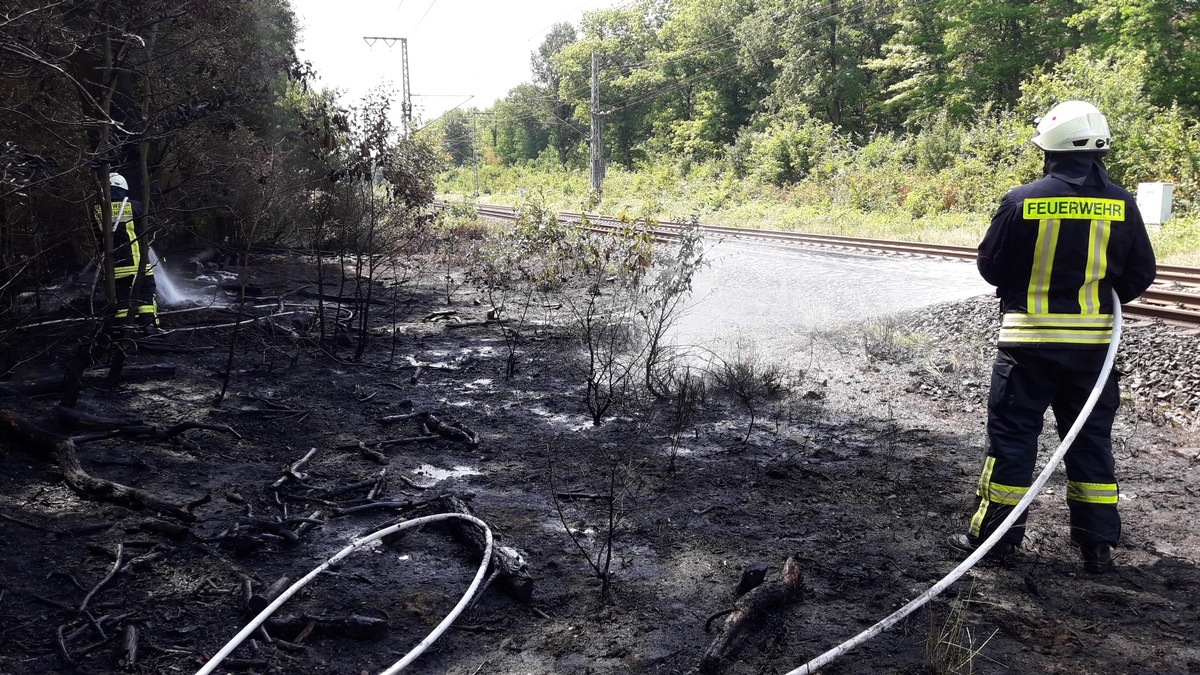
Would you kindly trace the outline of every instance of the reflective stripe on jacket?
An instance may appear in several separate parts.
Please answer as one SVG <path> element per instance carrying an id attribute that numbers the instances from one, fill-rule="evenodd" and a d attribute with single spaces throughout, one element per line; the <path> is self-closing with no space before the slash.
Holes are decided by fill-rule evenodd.
<path id="1" fill-rule="evenodd" d="M 1126 190 L 1107 182 L 1102 186 L 1077 185 L 1050 176 L 1015 189 L 1006 194 L 978 251 L 978 267 L 985 280 L 997 286 L 1003 317 L 999 339 L 999 346 L 1053 346 L 1077 348 L 1105 347 L 1111 341 L 1113 309 L 1111 291 L 1116 290 L 1123 303 L 1138 297 L 1156 276 L 1153 250 L 1134 198 Z"/>
<path id="2" fill-rule="evenodd" d="M 138 244 L 139 234 L 135 216 L 137 215 L 135 203 L 129 200 L 110 202 L 111 222 L 114 235 L 114 278 L 122 278 L 136 275 L 141 263 L 141 250 Z M 104 222 L 101 206 L 97 205 L 94 210 L 97 224 Z M 147 265 L 145 275 L 153 275 L 153 268 Z"/>

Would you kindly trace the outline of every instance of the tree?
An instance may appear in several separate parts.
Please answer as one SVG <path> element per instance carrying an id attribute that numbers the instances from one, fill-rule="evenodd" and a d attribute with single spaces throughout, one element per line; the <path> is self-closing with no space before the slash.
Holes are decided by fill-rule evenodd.
<path id="1" fill-rule="evenodd" d="M 440 121 L 442 135 L 440 143 L 441 148 L 448 162 L 454 166 L 462 166 L 474 161 L 476 152 L 473 131 L 469 117 L 474 108 L 471 112 L 455 110 L 446 113 Z"/>
<path id="2" fill-rule="evenodd" d="M 498 102 L 494 110 L 496 117 L 496 135 L 495 150 L 506 164 L 513 164 L 523 160 L 534 160 L 550 143 L 551 131 L 547 119 L 546 90 L 531 84 L 521 84 L 511 90 L 504 100 Z"/>
<path id="3" fill-rule="evenodd" d="M 773 108 L 782 109 L 799 103 L 807 106 L 821 119 L 850 130 L 866 130 L 874 126 L 868 116 L 869 106 L 876 101 L 878 86 L 872 73 L 860 65 L 867 60 L 877 57 L 892 29 L 885 16 L 878 13 L 878 7 L 863 3 L 852 4 L 843 0 L 766 0 L 747 20 L 743 30 L 749 56 L 760 63 L 771 62 L 778 71 L 770 100 Z"/>
<path id="4" fill-rule="evenodd" d="M 566 168 L 573 147 L 577 145 L 583 136 L 578 126 L 571 122 L 574 105 L 567 93 L 562 91 L 564 78 L 553 58 L 577 40 L 577 33 L 573 26 L 562 21 L 553 26 L 536 52 L 531 55 L 531 63 L 534 82 L 545 90 L 545 102 L 548 112 L 551 143 L 557 150 L 559 166 Z"/>
<path id="5" fill-rule="evenodd" d="M 1193 116 L 1200 116 L 1200 42 L 1195 38 L 1200 32 L 1200 7 L 1194 2 L 1181 2 L 1170 0 L 1086 0 L 1081 11 L 1071 19 L 1071 25 L 1077 27 L 1082 34 L 1090 37 L 1094 45 L 1107 49 L 1118 48 L 1123 52 L 1143 53 L 1147 56 L 1148 71 L 1146 93 L 1156 105 L 1167 106 L 1178 102 Z"/>

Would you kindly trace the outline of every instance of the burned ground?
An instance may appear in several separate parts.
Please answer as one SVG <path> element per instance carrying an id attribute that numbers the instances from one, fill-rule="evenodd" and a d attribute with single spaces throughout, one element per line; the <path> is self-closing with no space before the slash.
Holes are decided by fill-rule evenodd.
<path id="1" fill-rule="evenodd" d="M 905 319 L 806 335 L 782 373 L 788 391 L 757 406 L 758 421 L 749 436 L 746 406 L 710 382 L 684 421 L 674 398 L 624 406 L 597 428 L 589 422 L 573 361 L 579 348 L 555 329 L 522 331 L 517 375 L 506 380 L 503 330 L 464 285 L 447 308 L 444 285 L 410 286 L 394 342 L 384 307 L 362 362 L 351 362 L 352 343 L 330 358 L 304 337 L 304 312 L 244 324 L 236 348 L 229 394 L 214 405 L 229 345 L 229 328 L 194 329 L 206 312 L 169 315 L 167 336 L 142 340 L 128 364 L 172 366 L 172 378 L 127 376 L 112 390 L 93 383 L 76 407 L 94 415 L 166 428 L 184 421 L 214 425 L 161 440 L 140 435 L 79 439 L 78 454 L 87 472 L 184 504 L 212 495 L 192 510 L 194 524 L 75 492 L 43 451 L 10 435 L 0 442 L 0 673 L 194 672 L 244 625 L 243 589 L 260 593 L 282 577 L 295 581 L 355 539 L 389 524 L 441 510 L 443 495 L 459 496 L 507 545 L 523 553 L 534 581 L 533 598 L 523 603 L 497 583 L 407 670 L 418 673 L 693 673 L 721 622 L 745 566 L 765 562 L 770 580 L 792 556 L 804 575 L 800 596 L 749 627 L 717 669 L 727 673 L 784 673 L 856 634 L 938 581 L 958 560 L 941 542 L 964 527 L 978 471 L 988 364 L 987 337 L 966 335 L 964 325 L 988 323 L 988 301 L 971 301 L 928 313 L 916 325 Z M 1034 505 L 1023 555 L 1015 570 L 983 565 L 905 622 L 825 669 L 828 673 L 921 672 L 961 672 L 1184 673 L 1200 668 L 1195 632 L 1200 530 L 1193 519 L 1198 439 L 1150 393 L 1127 404 L 1114 431 L 1126 531 L 1112 575 L 1086 576 L 1068 540 L 1061 470 Z M 474 575 L 480 555 L 450 528 L 432 525 L 357 552 L 307 586 L 276 613 L 298 619 L 247 641 L 218 672 L 379 673 L 406 653 L 449 612 Z M 59 421 L 56 395 L 3 397 L 3 410 L 63 434 L 83 434 Z M 267 296 L 295 291 L 309 275 L 303 265 L 284 257 L 263 260 L 253 283 Z M 613 530 L 610 599 L 583 553 L 595 558 Z M 1130 329 L 1134 339 L 1169 340 L 1186 351 L 1196 338 L 1148 324 Z M 56 373 L 66 351 L 31 360 L 12 381 Z M 23 347 L 52 344 L 72 323 L 30 330 Z M 122 666 L 128 625 L 140 636 L 137 664 Z M 398 501 L 396 508 L 345 512 L 350 506 Z M 432 433 L 428 414 L 464 435 Z M 929 646 L 946 640 L 951 658 L 931 658 Z M 914 324 L 933 344 L 905 337 Z M 120 552 L 123 568 L 103 585 Z M 271 301 L 257 314 L 278 313 L 280 301 Z M 284 470 L 315 449 L 306 466 Z"/>

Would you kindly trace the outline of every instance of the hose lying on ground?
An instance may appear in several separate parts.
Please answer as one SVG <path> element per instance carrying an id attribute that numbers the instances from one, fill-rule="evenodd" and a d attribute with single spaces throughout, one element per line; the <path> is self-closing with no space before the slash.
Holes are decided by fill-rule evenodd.
<path id="1" fill-rule="evenodd" d="M 1026 509 L 1041 490 L 1077 436 L 1089 416 L 1103 390 L 1112 369 L 1120 338 L 1122 318 L 1120 300 L 1114 290 L 1113 295 L 1114 308 L 1112 337 L 1101 372 L 1096 384 L 1072 426 L 1027 492 L 992 534 L 949 574 L 921 595 L 858 635 L 817 657 L 785 675 L 809 675 L 891 627 L 947 588 L 960 578 L 988 553 Z"/>
<path id="2" fill-rule="evenodd" d="M 484 531 L 486 541 L 484 554 L 477 573 L 471 585 L 454 608 L 422 642 L 400 660 L 381 673 L 381 675 L 395 675 L 417 658 L 443 634 L 469 603 L 483 579 L 492 557 L 493 535 L 486 523 L 470 515 L 459 513 L 444 513 L 409 520 L 379 530 L 353 542 L 289 587 L 264 609 L 198 671 L 195 675 L 208 675 L 274 612 L 301 588 L 318 575 L 350 554 L 368 544 L 391 534 L 430 523 L 451 519 L 466 520 L 478 526 Z"/>

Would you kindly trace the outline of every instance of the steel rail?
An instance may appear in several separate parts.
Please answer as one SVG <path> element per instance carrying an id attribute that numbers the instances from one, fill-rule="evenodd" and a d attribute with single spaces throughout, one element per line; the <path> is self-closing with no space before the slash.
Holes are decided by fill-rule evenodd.
<path id="1" fill-rule="evenodd" d="M 837 235 L 803 233 L 722 226 L 699 225 L 703 232 L 721 236 L 828 249 L 895 253 L 973 261 L 977 256 L 975 247 L 865 238 Z M 1200 267 L 1159 264 L 1154 285 L 1137 300 L 1125 305 L 1126 315 L 1161 319 L 1191 324 L 1200 324 Z M 611 231 L 612 225 L 621 221 L 616 217 L 575 212 L 563 212 L 559 214 L 560 221 L 579 223 L 586 217 L 591 232 Z M 517 220 L 517 211 L 511 207 L 480 205 L 476 209 L 481 216 L 506 220 Z M 688 224 L 663 221 L 656 224 L 656 237 L 673 240 Z M 1193 288 L 1192 292 L 1177 289 L 1179 285 Z M 1170 290 L 1157 285 L 1175 285 Z"/>

